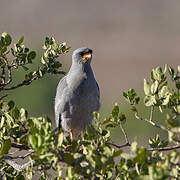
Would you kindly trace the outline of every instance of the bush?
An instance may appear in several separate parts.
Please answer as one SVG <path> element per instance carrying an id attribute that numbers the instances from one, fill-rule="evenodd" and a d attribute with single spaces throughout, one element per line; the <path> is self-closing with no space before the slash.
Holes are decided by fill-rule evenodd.
<path id="1" fill-rule="evenodd" d="M 7 95 L 1 95 L 0 104 L 0 179 L 32 179 L 34 174 L 40 172 L 40 179 L 114 179 L 118 180 L 122 179 L 178 179 L 180 176 L 180 171 L 179 152 L 175 150 L 180 148 L 180 65 L 177 72 L 167 64 L 164 69 L 158 67 L 152 70 L 150 81 L 144 79 L 144 104 L 147 108 L 151 108 L 150 114 L 148 118 L 139 115 L 139 111 L 137 105 L 140 100 L 134 89 L 130 89 L 122 94 L 130 106 L 130 110 L 134 112 L 135 118 L 138 120 L 144 121 L 161 130 L 167 132 L 168 136 L 167 141 L 160 140 L 159 134 L 149 140 L 149 147 L 139 147 L 136 141 L 130 143 L 126 131 L 123 126 L 126 121 L 126 116 L 120 110 L 120 108 L 116 102 L 109 116 L 104 121 L 97 112 L 94 113 L 94 124 L 87 127 L 81 138 L 72 142 L 69 136 L 64 136 L 63 130 L 52 130 L 52 125 L 51 120 L 47 117 L 30 117 L 25 109 L 21 108 L 19 109 L 12 100 L 5 100 Z M 68 52 L 69 48 L 65 43 L 57 44 L 53 38 L 46 38 L 43 47 L 44 51 L 41 60 L 41 65 L 36 71 L 30 71 L 28 65 L 34 62 L 36 55 L 36 51 L 31 51 L 23 45 L 24 36 L 10 49 L 12 39 L 10 35 L 6 33 L 2 33 L 0 40 L 0 64 L 1 68 L 0 87 L 2 93 L 24 86 L 29 85 L 34 81 L 44 77 L 47 73 L 56 74 L 65 74 L 60 70 L 61 64 L 57 59 L 61 54 Z M 122 130 L 126 143 L 119 145 L 112 142 L 110 128 L 119 128 Z M 26 73 L 22 82 L 15 84 L 13 71 L 22 67 Z M 157 124 L 158 120 L 153 120 L 153 114 L 155 110 L 164 115 L 166 125 Z M 28 158 L 28 162 L 21 165 L 17 163 L 17 159 L 23 159 Z M 26 154 L 17 155 L 17 151 L 25 150 Z M 62 175 L 65 171 L 66 175 Z"/>

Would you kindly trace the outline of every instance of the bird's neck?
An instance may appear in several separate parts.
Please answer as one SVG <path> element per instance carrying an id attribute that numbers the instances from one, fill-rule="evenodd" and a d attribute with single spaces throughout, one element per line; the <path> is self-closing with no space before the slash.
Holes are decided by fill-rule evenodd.
<path id="1" fill-rule="evenodd" d="M 72 65 L 69 72 L 68 71 L 67 80 L 69 82 L 77 82 L 73 84 L 78 84 L 85 80 L 86 79 L 93 80 L 94 78 L 94 76 L 91 66 L 87 64 L 79 66 L 75 65 L 74 67 L 72 63 Z"/>
<path id="2" fill-rule="evenodd" d="M 86 63 L 88 64 L 77 64 L 79 65 L 75 64 L 72 64 L 72 65 L 68 74 L 70 74 L 79 75 L 79 76 L 83 75 L 83 74 L 87 76 L 91 75 L 92 77 L 93 73 L 92 69 L 90 65 L 91 64 Z"/>

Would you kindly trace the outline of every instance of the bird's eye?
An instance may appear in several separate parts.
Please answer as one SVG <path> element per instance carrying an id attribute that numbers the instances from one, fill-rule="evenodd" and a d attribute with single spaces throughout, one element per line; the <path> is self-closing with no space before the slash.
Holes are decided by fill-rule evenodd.
<path id="1" fill-rule="evenodd" d="M 81 57 L 82 56 L 85 54 L 82 52 L 79 53 Z"/>

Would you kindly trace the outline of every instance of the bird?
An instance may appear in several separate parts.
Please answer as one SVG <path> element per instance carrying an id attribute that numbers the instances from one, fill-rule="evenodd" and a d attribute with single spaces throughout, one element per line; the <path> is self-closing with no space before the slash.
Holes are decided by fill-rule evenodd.
<path id="1" fill-rule="evenodd" d="M 100 99 L 100 90 L 91 67 L 91 63 L 93 51 L 85 46 L 74 51 L 72 55 L 72 64 L 69 71 L 66 76 L 63 77 L 59 82 L 56 90 L 55 103 L 55 117 L 56 127 L 60 129 L 61 128 L 66 132 L 70 133 L 71 140 L 78 137 L 85 130 L 86 126 L 92 124 L 93 118 L 93 112 L 98 112 L 100 108 L 101 104 Z"/>

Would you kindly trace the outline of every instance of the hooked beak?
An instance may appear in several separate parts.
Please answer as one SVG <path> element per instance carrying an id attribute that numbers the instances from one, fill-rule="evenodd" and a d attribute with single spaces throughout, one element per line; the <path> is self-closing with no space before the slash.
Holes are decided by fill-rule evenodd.
<path id="1" fill-rule="evenodd" d="M 85 53 L 82 57 L 83 59 L 84 60 L 89 61 L 92 57 L 92 53 L 90 52 Z"/>

